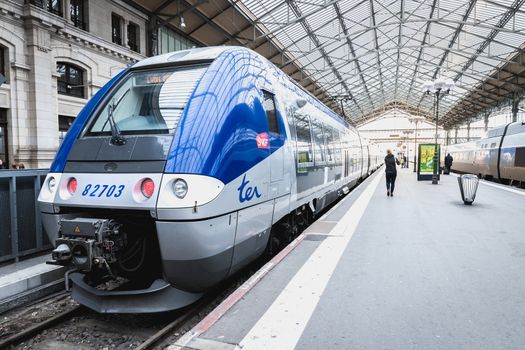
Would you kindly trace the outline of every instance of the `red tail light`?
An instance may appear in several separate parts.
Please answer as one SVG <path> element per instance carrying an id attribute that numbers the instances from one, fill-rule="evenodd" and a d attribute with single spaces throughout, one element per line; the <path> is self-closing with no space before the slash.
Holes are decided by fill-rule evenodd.
<path id="1" fill-rule="evenodd" d="M 148 198 L 149 198 L 153 195 L 155 188 L 155 186 L 153 180 L 149 178 L 147 178 L 143 180 L 141 184 L 141 191 L 144 196 Z"/>
<path id="2" fill-rule="evenodd" d="M 77 182 L 76 178 L 70 178 L 67 185 L 68 190 L 70 194 L 74 194 L 76 192 L 77 186 Z"/>

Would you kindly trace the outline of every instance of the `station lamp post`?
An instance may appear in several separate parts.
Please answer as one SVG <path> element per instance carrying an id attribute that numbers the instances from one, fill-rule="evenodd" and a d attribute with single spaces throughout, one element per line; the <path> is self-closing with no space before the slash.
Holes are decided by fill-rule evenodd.
<path id="1" fill-rule="evenodd" d="M 428 96 L 432 92 L 435 96 L 436 103 L 435 114 L 435 137 L 433 171 L 432 180 L 432 184 L 438 184 L 438 168 L 439 164 L 438 149 L 438 134 L 439 100 L 441 94 L 448 94 L 454 86 L 454 81 L 450 79 L 446 80 L 442 78 L 439 78 L 433 81 L 426 81 L 423 85 L 423 89 Z"/>
<path id="2" fill-rule="evenodd" d="M 406 155 L 407 163 L 409 162 L 409 144 L 410 136 L 413 132 L 413 130 L 404 130 L 402 131 L 405 136 L 406 151 Z M 404 167 L 408 168 L 408 164 L 404 164 Z"/>
<path id="3" fill-rule="evenodd" d="M 421 116 L 415 116 L 411 118 L 409 118 L 409 121 L 415 123 L 414 145 L 414 161 L 413 172 L 416 172 L 417 170 L 417 152 L 418 154 L 417 145 L 418 127 L 418 123 L 423 121 L 425 118 Z"/>

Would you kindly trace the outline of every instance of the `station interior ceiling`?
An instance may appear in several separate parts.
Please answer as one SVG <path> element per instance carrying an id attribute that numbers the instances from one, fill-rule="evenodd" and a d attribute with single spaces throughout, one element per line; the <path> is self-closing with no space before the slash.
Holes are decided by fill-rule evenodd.
<path id="1" fill-rule="evenodd" d="M 525 91 L 525 0 L 278 0 L 127 0 L 128 3 L 147 11 L 151 15 L 153 28 L 167 25 L 203 45 L 236 45 L 251 48 L 266 57 L 319 99 L 339 113 L 344 114 L 352 124 L 359 126 L 391 110 L 396 109 L 433 120 L 436 96 L 423 92 L 422 86 L 425 81 L 441 78 L 455 81 L 453 93 L 440 95 L 438 124 L 447 130 L 481 118 L 495 108 L 508 104 L 517 109 Z"/>

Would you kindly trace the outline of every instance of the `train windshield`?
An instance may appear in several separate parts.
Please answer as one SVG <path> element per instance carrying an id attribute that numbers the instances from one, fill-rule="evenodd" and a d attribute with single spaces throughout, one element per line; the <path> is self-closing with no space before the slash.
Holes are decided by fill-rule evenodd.
<path id="1" fill-rule="evenodd" d="M 134 72 L 128 74 L 124 81 L 118 86 L 91 122 L 86 135 L 90 136 L 111 135 L 113 122 L 121 135 L 158 134 L 169 134 L 174 132 L 178 125 L 189 98 L 197 83 L 207 67 L 203 66 L 193 67 L 177 68 L 165 70 L 157 70 Z"/>

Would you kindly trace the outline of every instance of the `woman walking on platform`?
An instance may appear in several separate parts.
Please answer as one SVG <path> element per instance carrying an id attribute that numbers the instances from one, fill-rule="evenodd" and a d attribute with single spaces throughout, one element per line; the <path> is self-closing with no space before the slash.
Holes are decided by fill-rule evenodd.
<path id="1" fill-rule="evenodd" d="M 393 196 L 393 195 L 397 173 L 396 164 L 399 165 L 399 161 L 395 158 L 390 149 L 387 150 L 387 155 L 385 158 L 385 172 L 386 178 L 387 196 Z"/>

